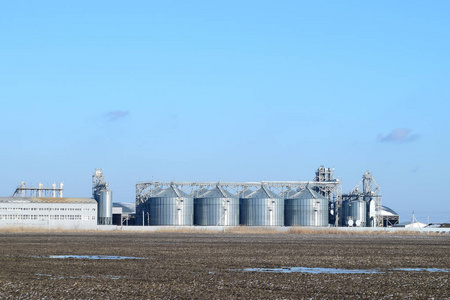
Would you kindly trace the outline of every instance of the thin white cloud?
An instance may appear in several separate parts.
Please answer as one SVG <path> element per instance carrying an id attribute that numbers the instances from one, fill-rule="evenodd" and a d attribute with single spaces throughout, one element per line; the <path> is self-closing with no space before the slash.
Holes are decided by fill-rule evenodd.
<path id="1" fill-rule="evenodd" d="M 129 113 L 129 111 L 110 111 L 104 116 L 110 121 L 116 121 L 120 119 L 125 118 Z"/>
<path id="2" fill-rule="evenodd" d="M 379 142 L 400 143 L 412 142 L 420 138 L 420 134 L 411 134 L 412 130 L 410 129 L 402 128 L 398 128 L 393 130 L 386 136 L 379 134 L 377 139 Z"/>

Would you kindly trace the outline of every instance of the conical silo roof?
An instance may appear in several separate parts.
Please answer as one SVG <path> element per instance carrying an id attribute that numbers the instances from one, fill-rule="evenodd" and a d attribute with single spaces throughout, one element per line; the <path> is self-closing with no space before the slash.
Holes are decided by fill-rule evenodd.
<path id="1" fill-rule="evenodd" d="M 155 197 L 167 198 L 184 197 L 189 197 L 189 195 L 179 189 L 174 186 L 169 186 L 169 187 L 161 191 L 161 192 L 154 196 Z"/>
<path id="2" fill-rule="evenodd" d="M 280 196 L 279 196 L 265 187 L 263 185 L 261 188 L 257 190 L 246 196 L 241 197 L 244 198 L 251 198 L 255 199 L 272 198 L 280 198 Z"/>
<path id="3" fill-rule="evenodd" d="M 309 187 L 306 187 L 305 189 L 292 196 L 293 199 L 324 199 L 328 200 L 327 198 L 321 195 L 313 190 Z"/>
<path id="4" fill-rule="evenodd" d="M 145 195 L 147 197 L 152 197 L 159 193 L 163 190 L 160 186 L 156 187 L 146 192 Z"/>
<path id="5" fill-rule="evenodd" d="M 207 187 L 203 187 L 199 189 L 192 192 L 193 193 L 189 194 L 195 198 L 199 198 L 205 193 L 208 191 L 209 191 Z"/>
<path id="6" fill-rule="evenodd" d="M 244 190 L 238 192 L 237 195 L 240 198 L 247 198 L 248 195 L 254 192 L 252 191 L 254 190 L 248 189 L 250 188 L 247 188 L 243 189 Z"/>
<path id="7" fill-rule="evenodd" d="M 279 196 L 280 197 L 287 199 L 293 198 L 294 195 L 298 193 L 298 191 L 294 189 L 290 189 L 289 187 L 289 189 L 285 191 L 280 193 Z"/>
<path id="8" fill-rule="evenodd" d="M 207 191 L 199 196 L 198 198 L 237 198 L 237 197 L 228 191 L 219 186 L 216 186 L 214 189 Z"/>

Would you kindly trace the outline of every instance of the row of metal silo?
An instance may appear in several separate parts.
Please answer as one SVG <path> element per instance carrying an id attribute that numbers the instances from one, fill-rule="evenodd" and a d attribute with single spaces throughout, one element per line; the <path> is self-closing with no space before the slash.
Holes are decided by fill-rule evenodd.
<path id="1" fill-rule="evenodd" d="M 264 186 L 255 191 L 248 189 L 242 191 L 235 195 L 219 186 L 209 190 L 205 189 L 196 191 L 191 195 L 185 193 L 175 186 L 170 186 L 165 189 L 156 188 L 147 195 L 146 201 L 137 207 L 137 215 L 141 220 L 142 224 L 157 226 L 171 225 L 186 226 L 194 225 L 203 226 L 235 226 L 239 225 L 254 226 L 310 226 L 323 227 L 328 226 L 328 199 L 308 187 L 301 191 L 290 190 L 279 195 L 270 190 Z"/>

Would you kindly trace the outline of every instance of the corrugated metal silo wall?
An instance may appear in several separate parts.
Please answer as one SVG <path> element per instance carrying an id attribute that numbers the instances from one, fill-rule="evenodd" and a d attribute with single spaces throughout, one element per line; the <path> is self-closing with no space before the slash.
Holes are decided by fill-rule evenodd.
<path id="1" fill-rule="evenodd" d="M 343 226 L 348 226 L 348 220 L 350 216 L 351 218 L 349 211 L 349 202 L 351 201 L 346 200 L 342 202 L 342 204 L 340 210 L 339 219 L 340 217 L 340 225 Z"/>
<path id="2" fill-rule="evenodd" d="M 147 201 L 146 209 L 146 213 L 149 213 L 148 217 L 148 221 L 144 220 L 146 224 L 159 226 L 168 225 L 189 226 L 193 225 L 193 197 L 150 197 Z M 143 218 L 147 218 L 146 214 Z"/>
<path id="3" fill-rule="evenodd" d="M 364 201 L 360 200 L 352 201 L 348 200 L 343 202 L 342 207 L 342 212 L 341 216 L 342 220 L 342 224 L 343 226 L 347 226 L 348 224 L 348 220 L 351 220 L 355 222 L 358 220 L 362 221 L 361 222 L 361 227 L 365 227 L 366 225 L 367 211 L 367 203 Z"/>
<path id="4" fill-rule="evenodd" d="M 112 191 L 110 190 L 101 190 L 100 192 L 99 190 L 98 211 L 98 223 L 102 225 L 111 225 L 112 223 L 112 208 L 113 204 L 112 197 Z"/>
<path id="5" fill-rule="evenodd" d="M 284 226 L 284 199 L 278 198 L 240 198 L 239 213 L 240 225 L 255 226 Z"/>
<path id="6" fill-rule="evenodd" d="M 311 226 L 324 227 L 328 226 L 328 199 L 316 199 L 313 198 L 309 199 L 285 199 L 285 226 Z"/>
<path id="7" fill-rule="evenodd" d="M 194 198 L 194 225 L 205 226 L 235 226 L 239 225 L 239 198 Z"/>

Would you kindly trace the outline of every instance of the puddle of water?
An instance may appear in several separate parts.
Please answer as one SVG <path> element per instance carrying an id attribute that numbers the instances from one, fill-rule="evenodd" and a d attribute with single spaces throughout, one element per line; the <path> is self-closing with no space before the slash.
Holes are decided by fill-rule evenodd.
<path id="1" fill-rule="evenodd" d="M 400 271 L 417 272 L 441 272 L 450 273 L 450 269 L 429 268 L 396 268 L 394 269 L 389 269 L 392 271 Z"/>
<path id="2" fill-rule="evenodd" d="M 358 269 L 346 269 L 324 268 L 318 268 L 296 267 L 292 267 L 288 268 L 252 268 L 244 269 L 245 272 L 257 272 L 280 273 L 299 273 L 322 274 L 360 274 L 375 273 L 379 273 L 379 270 L 374 270 L 366 269 L 368 270 Z"/>
<path id="3" fill-rule="evenodd" d="M 449 273 L 450 269 L 428 268 L 403 268 L 387 269 L 383 270 L 379 269 L 348 269 L 326 268 L 318 268 L 296 267 L 288 267 L 284 268 L 251 268 L 243 269 L 243 271 L 248 272 L 255 272 L 278 273 L 298 273 L 321 274 L 365 274 L 384 273 L 388 271 L 394 271 L 417 272 L 444 272 Z"/>
<path id="4" fill-rule="evenodd" d="M 116 256 L 98 255 L 52 255 L 47 257 L 50 257 L 48 258 L 64 259 L 71 258 L 80 259 L 84 259 L 103 260 L 115 260 L 134 259 L 146 259 L 148 258 L 138 257 Z"/>

